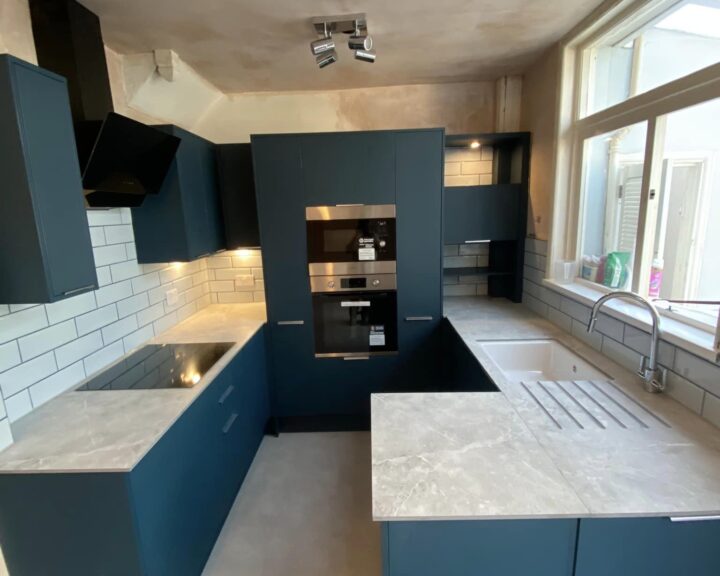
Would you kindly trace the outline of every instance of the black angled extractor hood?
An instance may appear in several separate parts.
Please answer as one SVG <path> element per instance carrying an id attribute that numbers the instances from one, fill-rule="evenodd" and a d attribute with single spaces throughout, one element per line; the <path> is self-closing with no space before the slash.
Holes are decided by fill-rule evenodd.
<path id="1" fill-rule="evenodd" d="M 113 112 L 112 98 L 100 22 L 96 15 L 74 0 L 29 0 L 32 24 L 39 65 L 63 76 L 67 79 L 86 200 L 90 207 L 139 206 L 147 194 L 153 194 L 159 191 L 180 142 L 178 138 Z"/>

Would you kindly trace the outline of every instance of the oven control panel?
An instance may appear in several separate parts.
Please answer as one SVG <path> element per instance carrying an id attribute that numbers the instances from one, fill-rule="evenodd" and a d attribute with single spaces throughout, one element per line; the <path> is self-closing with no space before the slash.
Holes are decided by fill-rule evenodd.
<path id="1" fill-rule="evenodd" d="M 323 276 L 316 276 L 310 277 L 311 288 L 311 292 L 315 293 L 332 292 L 352 292 L 375 291 L 393 291 L 397 289 L 396 274 L 376 274 L 374 275 Z"/>

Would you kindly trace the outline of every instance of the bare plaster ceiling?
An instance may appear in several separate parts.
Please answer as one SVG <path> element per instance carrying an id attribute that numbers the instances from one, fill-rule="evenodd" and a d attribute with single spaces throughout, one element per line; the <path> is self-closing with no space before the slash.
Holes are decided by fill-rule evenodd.
<path id="1" fill-rule="evenodd" d="M 225 93 L 242 92 L 340 89 L 392 85 L 473 81 L 522 72 L 524 68 L 598 5 L 601 0 L 367 0 L 361 3 L 344 0 L 80 0 L 100 16 L 106 44 L 121 54 L 141 53 L 157 49 L 173 49 L 186 62 Z M 338 42 L 339 62 L 321 71 L 316 67 L 308 45 L 315 37 L 309 22 L 310 17 L 363 11 L 368 14 L 368 28 L 374 39 L 378 56 L 375 64 L 354 61 L 345 41 Z"/>

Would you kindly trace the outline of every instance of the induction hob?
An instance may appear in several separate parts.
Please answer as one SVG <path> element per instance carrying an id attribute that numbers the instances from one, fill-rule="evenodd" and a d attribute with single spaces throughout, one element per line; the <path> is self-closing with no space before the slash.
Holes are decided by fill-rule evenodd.
<path id="1" fill-rule="evenodd" d="M 199 382 L 218 360 L 232 347 L 234 343 L 193 343 L 191 344 L 176 344 L 146 345 L 116 364 L 87 381 L 76 391 L 137 390 L 179 388 L 190 388 Z"/>

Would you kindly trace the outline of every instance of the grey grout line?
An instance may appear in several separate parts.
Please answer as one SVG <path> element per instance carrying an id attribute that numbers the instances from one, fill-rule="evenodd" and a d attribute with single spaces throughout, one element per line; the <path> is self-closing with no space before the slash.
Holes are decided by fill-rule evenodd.
<path id="1" fill-rule="evenodd" d="M 606 429 L 605 425 L 599 420 L 575 397 L 568 392 L 562 385 L 560 381 L 555 381 L 555 383 L 575 404 L 579 407 L 602 429 Z"/>
<path id="2" fill-rule="evenodd" d="M 557 427 L 559 429 L 564 429 L 561 425 L 555 418 L 539 400 L 535 395 L 528 387 L 525 382 L 521 382 L 521 385 L 532 398 L 535 402 L 545 413 L 550 419 Z"/>
<path id="3" fill-rule="evenodd" d="M 572 381 L 573 384 L 586 396 L 595 404 L 605 413 L 611 418 L 620 426 L 625 429 L 627 429 L 627 425 L 623 422 L 615 415 L 611 412 L 595 398 L 591 395 L 579 385 L 577 381 Z"/>
<path id="4" fill-rule="evenodd" d="M 580 422 L 560 401 L 544 386 L 542 382 L 538 381 L 537 384 L 544 390 L 547 395 L 551 397 L 558 406 L 565 412 L 567 416 L 571 418 L 580 429 L 584 429 L 584 426 Z"/>

